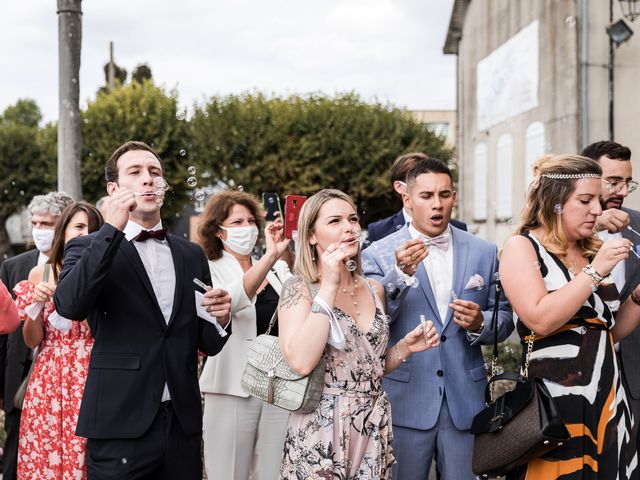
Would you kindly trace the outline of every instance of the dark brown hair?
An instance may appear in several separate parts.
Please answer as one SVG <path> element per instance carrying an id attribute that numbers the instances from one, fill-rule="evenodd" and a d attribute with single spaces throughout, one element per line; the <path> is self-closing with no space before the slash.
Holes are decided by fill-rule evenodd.
<path id="1" fill-rule="evenodd" d="M 599 141 L 589 145 L 581 152 L 581 156 L 587 157 L 599 162 L 600 157 L 605 156 L 611 159 L 626 161 L 631 160 L 631 152 L 629 148 L 613 141 Z"/>
<path id="2" fill-rule="evenodd" d="M 80 202 L 74 202 L 64 209 L 55 226 L 54 235 L 50 256 L 48 261 L 52 266 L 55 281 L 58 282 L 58 274 L 62 267 L 65 244 L 65 231 L 68 225 L 75 214 L 81 211 L 87 213 L 88 223 L 88 233 L 91 233 L 101 228 L 104 223 L 103 218 L 98 209 L 87 202 L 82 201 Z"/>
<path id="3" fill-rule="evenodd" d="M 255 196 L 242 191 L 226 191 L 215 194 L 208 201 L 203 214 L 199 229 L 200 243 L 208 259 L 212 261 L 216 260 L 222 257 L 223 245 L 219 237 L 220 229 L 223 223 L 229 216 L 233 207 L 238 204 L 247 208 L 255 218 L 256 224 L 261 235 L 264 221 L 260 204 Z"/>
<path id="4" fill-rule="evenodd" d="M 394 162 L 390 171 L 390 179 L 392 188 L 394 188 L 394 182 L 399 181 L 406 182 L 407 173 L 421 160 L 426 160 L 429 158 L 426 154 L 419 152 L 413 152 L 399 156 Z"/>
<path id="5" fill-rule="evenodd" d="M 118 182 L 118 168 L 117 163 L 119 158 L 126 153 L 130 151 L 139 151 L 137 150 L 147 151 L 153 154 L 159 161 L 163 172 L 164 170 L 162 159 L 158 156 L 154 150 L 145 143 L 141 141 L 128 141 L 116 149 L 106 163 L 105 168 L 105 180 L 108 182 Z"/>

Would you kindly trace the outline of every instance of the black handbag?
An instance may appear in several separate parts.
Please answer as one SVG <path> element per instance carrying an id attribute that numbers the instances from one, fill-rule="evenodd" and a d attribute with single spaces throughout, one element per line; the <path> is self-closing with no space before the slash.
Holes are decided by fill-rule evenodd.
<path id="1" fill-rule="evenodd" d="M 522 374 L 508 372 L 497 374 L 498 349 L 497 328 L 498 307 L 500 295 L 500 283 L 496 287 L 495 302 L 491 325 L 494 330 L 494 339 L 492 365 L 492 375 L 486 388 L 485 399 L 487 406 L 475 416 L 470 430 L 475 436 L 472 463 L 473 472 L 483 477 L 504 475 L 561 445 L 571 437 L 552 398 L 542 379 L 528 377 L 528 367 L 533 347 L 535 333 L 530 331 Z M 497 398 L 493 398 L 494 383 L 500 380 L 507 380 L 515 382 L 514 388 Z"/>

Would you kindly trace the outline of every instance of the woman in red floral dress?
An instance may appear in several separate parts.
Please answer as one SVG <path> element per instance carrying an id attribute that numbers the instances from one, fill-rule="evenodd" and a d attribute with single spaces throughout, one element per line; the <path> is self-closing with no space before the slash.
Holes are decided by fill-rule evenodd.
<path id="1" fill-rule="evenodd" d="M 34 268 L 30 273 L 28 280 L 20 282 L 14 289 L 21 318 L 24 322 L 23 333 L 26 345 L 39 350 L 24 399 L 20 428 L 17 477 L 24 480 L 48 479 L 65 480 L 86 479 L 85 454 L 86 439 L 75 436 L 75 430 L 89 364 L 93 339 L 87 323 L 65 319 L 57 314 L 52 300 L 58 273 L 61 268 L 65 243 L 71 239 L 98 230 L 103 222 L 101 215 L 92 205 L 79 201 L 66 208 L 56 226 L 51 255 L 48 263 Z M 52 280 L 45 272 L 49 268 L 52 272 Z"/>

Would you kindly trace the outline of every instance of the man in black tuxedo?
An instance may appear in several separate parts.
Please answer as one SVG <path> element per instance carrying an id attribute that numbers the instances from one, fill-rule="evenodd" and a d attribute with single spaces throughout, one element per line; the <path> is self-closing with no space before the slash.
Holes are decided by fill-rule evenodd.
<path id="1" fill-rule="evenodd" d="M 3 480 L 15 480 L 17 473 L 17 458 L 21 409 L 14 407 L 13 397 L 27 374 L 32 362 L 32 351 L 24 343 L 21 324 L 15 332 L 7 335 L 0 335 L 0 402 L 5 412 L 5 421 L 4 426 L 6 437 L 3 455 Z M 13 288 L 20 282 L 27 279 L 31 269 L 47 261 L 51 249 L 55 225 L 64 208 L 73 202 L 72 198 L 64 192 L 51 192 L 45 195 L 38 195 L 34 197 L 27 208 L 31 216 L 32 235 L 37 248 L 5 260 L 0 267 L 0 278 L 14 298 Z"/>
<path id="2" fill-rule="evenodd" d="M 405 182 L 407 174 L 420 160 L 425 160 L 429 158 L 426 154 L 419 152 L 414 152 L 403 155 L 397 158 L 392 166 L 390 173 L 392 189 L 403 199 L 403 208 L 398 212 L 391 216 L 375 222 L 370 223 L 367 227 L 367 237 L 364 246 L 365 248 L 373 242 L 381 239 L 399 230 L 411 220 L 411 211 L 405 203 L 403 195 L 406 191 L 406 184 Z M 451 218 L 450 224 L 457 228 L 466 231 L 467 227 L 465 223 Z"/>
<path id="3" fill-rule="evenodd" d="M 230 299 L 225 290 L 209 288 L 199 302 L 216 319 L 206 320 L 197 316 L 194 277 L 210 286 L 211 281 L 207 259 L 200 247 L 180 237 L 165 233 L 160 218 L 160 209 L 164 194 L 159 194 L 156 181 L 164 174 L 161 159 L 143 142 L 127 142 L 116 150 L 107 163 L 105 173 L 109 197 L 105 202 L 105 224 L 98 232 L 69 241 L 65 251 L 64 264 L 54 298 L 58 313 L 64 317 L 79 320 L 87 319 L 94 338 L 94 343 L 76 433 L 88 438 L 86 458 L 88 479 L 200 479 L 202 475 L 201 451 L 202 425 L 201 400 L 197 376 L 198 349 L 210 357 L 219 352 L 228 338 Z"/>
<path id="4" fill-rule="evenodd" d="M 613 238 L 626 238 L 636 245 L 640 245 L 640 236 L 628 228 L 629 227 L 640 233 L 640 212 L 623 206 L 624 199 L 637 188 L 638 184 L 632 178 L 631 152 L 629 148 L 612 141 L 600 141 L 588 145 L 581 154 L 598 162 L 602 169 L 602 192 L 600 198 L 603 213 L 597 217 L 595 228 L 603 241 Z M 638 366 L 640 359 L 640 329 L 636 329 L 616 346 L 617 355 L 621 365 L 621 373 L 633 415 L 636 420 L 640 417 L 640 373 Z M 620 262 L 610 274 L 620 293 L 620 304 L 625 301 L 640 282 L 640 261 L 636 255 L 630 254 L 625 262 Z M 637 468 L 630 480 L 640 480 L 640 473 Z M 640 437 L 636 437 L 636 448 L 640 456 Z M 640 254 L 640 249 L 635 251 Z"/>

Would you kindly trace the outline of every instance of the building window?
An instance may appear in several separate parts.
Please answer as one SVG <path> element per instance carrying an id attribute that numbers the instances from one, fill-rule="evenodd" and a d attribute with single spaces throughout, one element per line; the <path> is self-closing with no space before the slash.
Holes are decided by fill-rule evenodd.
<path id="1" fill-rule="evenodd" d="M 527 127 L 525 137 L 525 173 L 524 177 L 525 181 L 525 191 L 527 191 L 529 185 L 533 178 L 533 165 L 545 152 L 545 129 L 543 123 L 539 122 L 534 122 Z"/>
<path id="2" fill-rule="evenodd" d="M 485 143 L 480 143 L 475 146 L 474 155 L 473 182 L 474 200 L 473 215 L 475 221 L 484 221 L 487 217 L 487 165 L 488 161 L 487 156 L 487 147 Z"/>
<path id="3" fill-rule="evenodd" d="M 513 141 L 511 135 L 505 134 L 498 139 L 497 148 L 497 155 L 496 176 L 497 180 L 496 203 L 496 218 L 499 220 L 506 220 L 512 218 L 512 197 L 513 157 Z"/>
<path id="4" fill-rule="evenodd" d="M 449 123 L 440 123 L 428 122 L 424 124 L 427 129 L 428 130 L 436 135 L 447 138 L 449 131 Z"/>

